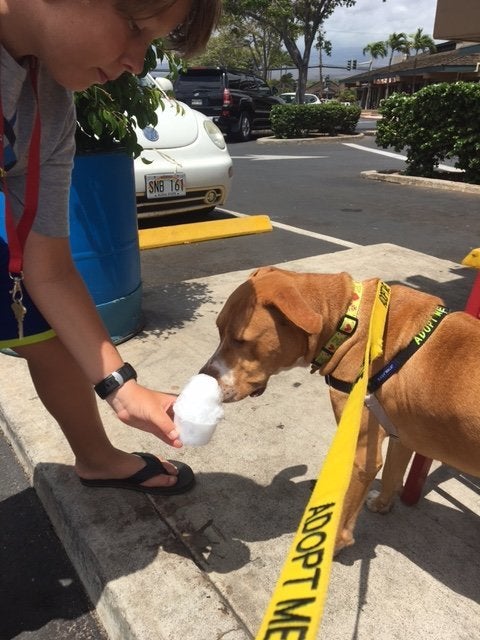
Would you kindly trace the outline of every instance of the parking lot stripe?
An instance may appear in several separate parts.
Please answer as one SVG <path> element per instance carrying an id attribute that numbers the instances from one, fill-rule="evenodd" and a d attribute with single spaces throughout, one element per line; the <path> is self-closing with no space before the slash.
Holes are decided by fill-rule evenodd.
<path id="1" fill-rule="evenodd" d="M 275 221 L 270 223 L 273 227 L 301 235 L 303 235 L 349 248 L 355 248 L 361 246 L 361 245 L 345 240 L 327 235 L 314 232 Z M 229 210 L 222 207 L 217 209 L 240 218 L 248 217 L 248 214 L 245 214 Z"/>
<path id="2" fill-rule="evenodd" d="M 404 161 L 407 160 L 407 156 L 377 149 L 373 149 L 365 146 L 352 143 L 341 143 L 345 146 L 359 150 L 377 154 L 396 159 Z M 445 171 L 461 172 L 462 170 L 450 165 L 443 164 L 439 164 L 438 168 Z"/>

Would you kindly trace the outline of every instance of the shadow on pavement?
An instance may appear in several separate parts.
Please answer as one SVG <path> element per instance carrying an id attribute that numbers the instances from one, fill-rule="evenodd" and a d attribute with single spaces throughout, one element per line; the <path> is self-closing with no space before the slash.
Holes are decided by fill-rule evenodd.
<path id="1" fill-rule="evenodd" d="M 369 512 L 365 506 L 358 520 L 355 545 L 342 551 L 336 559 L 340 564 L 351 565 L 360 559 L 362 563 L 360 592 L 359 609 L 368 592 L 368 562 L 376 557 L 375 547 L 379 545 L 390 548 L 402 554 L 428 574 L 453 591 L 480 604 L 480 577 L 477 564 L 469 561 L 472 552 L 476 557 L 480 532 L 480 519 L 453 491 L 449 492 L 441 486 L 444 482 L 455 479 L 462 495 L 472 491 L 471 498 L 477 502 L 480 495 L 480 481 L 450 468 L 442 464 L 429 475 L 424 487 L 424 497 L 413 507 L 406 506 L 398 500 L 389 514 L 383 515 Z"/>
<path id="2" fill-rule="evenodd" d="M 77 576 L 59 543 L 48 519 L 41 509 L 34 490 L 30 487 L 0 502 L 1 541 L 0 548 L 0 639 L 5 640 L 26 636 L 27 632 L 41 631 L 35 638 L 90 639 L 101 640 L 105 637 L 99 628 L 92 629 L 89 617 L 95 608 L 86 598 Z M 66 625 L 65 620 L 72 621 Z"/>

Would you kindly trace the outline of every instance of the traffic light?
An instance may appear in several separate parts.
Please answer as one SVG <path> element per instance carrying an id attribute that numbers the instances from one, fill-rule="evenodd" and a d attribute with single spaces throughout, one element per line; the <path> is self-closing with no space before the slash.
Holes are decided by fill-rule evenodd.
<path id="1" fill-rule="evenodd" d="M 347 63 L 347 70 L 349 70 L 350 71 L 352 67 L 352 60 L 348 60 Z"/>
<path id="2" fill-rule="evenodd" d="M 357 61 L 355 58 L 352 62 L 352 69 L 357 69 Z"/>

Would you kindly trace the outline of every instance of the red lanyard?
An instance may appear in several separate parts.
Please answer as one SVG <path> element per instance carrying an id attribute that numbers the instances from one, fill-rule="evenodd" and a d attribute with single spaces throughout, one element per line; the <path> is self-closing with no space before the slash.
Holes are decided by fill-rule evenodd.
<path id="1" fill-rule="evenodd" d="M 9 252 L 9 272 L 13 280 L 18 283 L 23 279 L 23 251 L 37 211 L 38 203 L 40 176 L 40 146 L 41 130 L 37 83 L 38 67 L 38 62 L 35 58 L 31 58 L 29 72 L 36 105 L 34 124 L 30 141 L 26 178 L 24 210 L 17 226 L 13 214 L 8 189 L 4 153 L 4 115 L 0 99 L 0 168 L 5 204 L 5 222 Z"/>

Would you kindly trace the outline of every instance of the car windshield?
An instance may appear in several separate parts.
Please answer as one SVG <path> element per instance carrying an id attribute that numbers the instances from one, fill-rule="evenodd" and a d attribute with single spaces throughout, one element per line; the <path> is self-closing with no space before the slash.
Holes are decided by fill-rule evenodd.
<path id="1" fill-rule="evenodd" d="M 217 89 L 221 84 L 221 76 L 217 74 L 204 75 L 199 73 L 192 74 L 186 73 L 188 74 L 182 74 L 175 80 L 175 90 L 180 91 L 185 90 L 190 91 L 193 85 L 197 89 L 211 90 L 212 88 Z"/>

